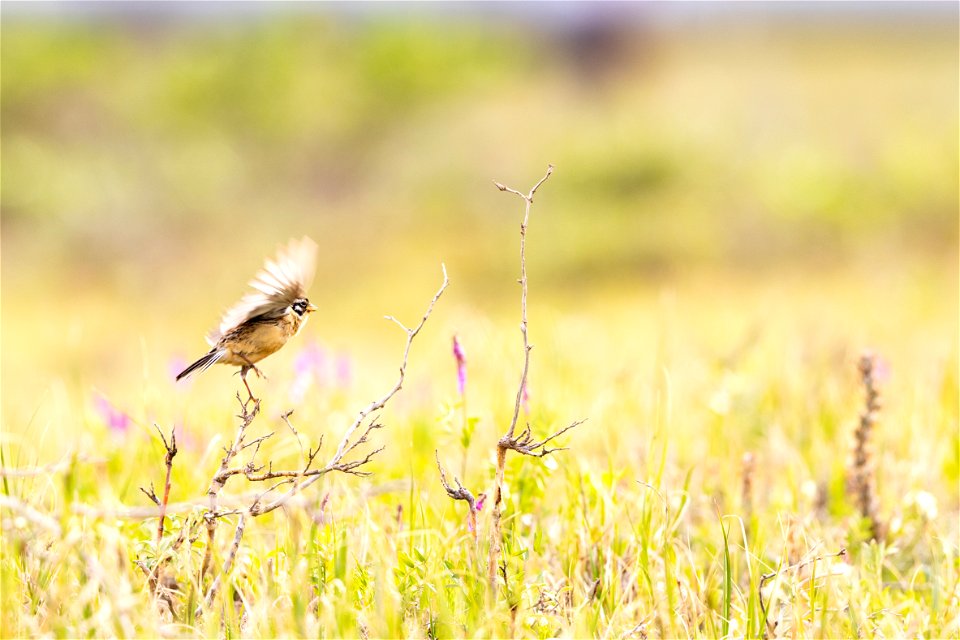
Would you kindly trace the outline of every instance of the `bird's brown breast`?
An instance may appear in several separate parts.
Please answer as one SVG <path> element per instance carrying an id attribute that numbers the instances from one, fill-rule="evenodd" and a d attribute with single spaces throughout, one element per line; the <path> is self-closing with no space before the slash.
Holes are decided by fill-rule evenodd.
<path id="1" fill-rule="evenodd" d="M 218 346 L 225 348 L 227 352 L 220 362 L 230 365 L 241 366 L 257 362 L 279 350 L 299 330 L 302 319 L 291 313 L 275 319 L 253 319 L 242 324 L 222 337 Z"/>

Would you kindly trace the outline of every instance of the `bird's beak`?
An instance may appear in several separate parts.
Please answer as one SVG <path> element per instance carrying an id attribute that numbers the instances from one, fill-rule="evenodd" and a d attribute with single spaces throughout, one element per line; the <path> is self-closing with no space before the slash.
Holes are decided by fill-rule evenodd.
<path id="1" fill-rule="evenodd" d="M 318 310 L 318 307 L 311 303 L 308 303 L 306 310 L 309 314 Z"/>

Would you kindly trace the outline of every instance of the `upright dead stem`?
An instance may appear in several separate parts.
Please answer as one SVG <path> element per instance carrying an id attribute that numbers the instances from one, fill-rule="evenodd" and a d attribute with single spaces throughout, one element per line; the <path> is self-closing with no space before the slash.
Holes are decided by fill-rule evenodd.
<path id="1" fill-rule="evenodd" d="M 860 415 L 858 426 L 854 433 L 854 447 L 849 480 L 849 487 L 861 516 L 869 521 L 872 538 L 878 540 L 883 539 L 886 527 L 880 517 L 879 502 L 876 492 L 875 462 L 871 445 L 871 434 L 877 421 L 881 404 L 876 383 L 876 357 L 867 352 L 859 359 L 858 368 L 865 393 L 864 408 Z"/>
<path id="2" fill-rule="evenodd" d="M 165 461 L 166 470 L 163 497 L 160 506 L 160 514 L 156 540 L 158 551 L 164 532 L 166 509 L 168 504 L 171 485 L 171 476 L 173 460 L 178 451 L 176 443 L 175 428 L 171 428 L 171 437 L 168 443 L 158 425 L 157 428 L 166 450 Z"/>
<path id="3" fill-rule="evenodd" d="M 519 436 L 515 435 L 529 370 L 531 345 L 529 341 L 527 313 L 528 295 L 528 283 L 525 258 L 526 236 L 533 199 L 537 190 L 553 173 L 554 166 L 549 164 L 545 175 L 525 194 L 494 181 L 495 186 L 501 191 L 512 193 L 525 201 L 524 217 L 520 227 L 520 250 L 521 320 L 520 327 L 522 336 L 524 357 L 522 371 L 515 402 L 513 416 L 506 432 L 497 443 L 497 455 L 490 546 L 488 558 L 488 577 L 489 591 L 492 598 L 496 598 L 497 584 L 497 572 L 502 550 L 502 531 L 501 526 L 502 506 L 502 490 L 504 479 L 506 455 L 507 450 L 513 450 L 523 455 L 542 457 L 562 448 L 549 449 L 545 445 L 557 437 L 581 423 L 582 421 L 575 422 L 541 441 L 536 441 L 532 436 L 529 424 Z"/>

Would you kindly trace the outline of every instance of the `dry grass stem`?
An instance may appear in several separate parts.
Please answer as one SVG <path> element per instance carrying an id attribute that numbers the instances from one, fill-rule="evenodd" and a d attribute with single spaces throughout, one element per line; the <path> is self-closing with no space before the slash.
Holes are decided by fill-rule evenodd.
<path id="1" fill-rule="evenodd" d="M 876 382 L 876 358 L 873 354 L 865 353 L 858 362 L 858 368 L 865 393 L 865 401 L 854 436 L 854 448 L 849 480 L 849 488 L 860 515 L 869 522 L 871 535 L 875 540 L 883 540 L 885 532 L 885 526 L 880 516 L 880 508 L 876 488 L 876 467 L 871 440 L 873 431 L 878 419 L 881 403 Z"/>
<path id="2" fill-rule="evenodd" d="M 768 606 L 764 599 L 763 590 L 766 585 L 769 581 L 786 572 L 792 572 L 797 573 L 804 568 L 812 564 L 831 558 L 846 556 L 847 552 L 845 548 L 842 548 L 835 553 L 822 555 L 800 562 L 778 570 L 761 575 L 757 588 L 758 599 L 763 619 L 764 627 L 764 638 L 768 635 L 776 636 L 776 631 L 777 623 L 769 621 L 769 615 Z"/>

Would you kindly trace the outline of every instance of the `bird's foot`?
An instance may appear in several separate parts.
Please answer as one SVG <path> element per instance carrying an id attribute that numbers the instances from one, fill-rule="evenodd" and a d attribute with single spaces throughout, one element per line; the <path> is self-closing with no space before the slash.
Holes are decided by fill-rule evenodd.
<path id="1" fill-rule="evenodd" d="M 257 377 L 268 381 L 267 376 L 251 361 L 245 357 L 241 356 L 247 363 L 240 369 L 244 377 L 248 370 L 253 370 Z"/>

